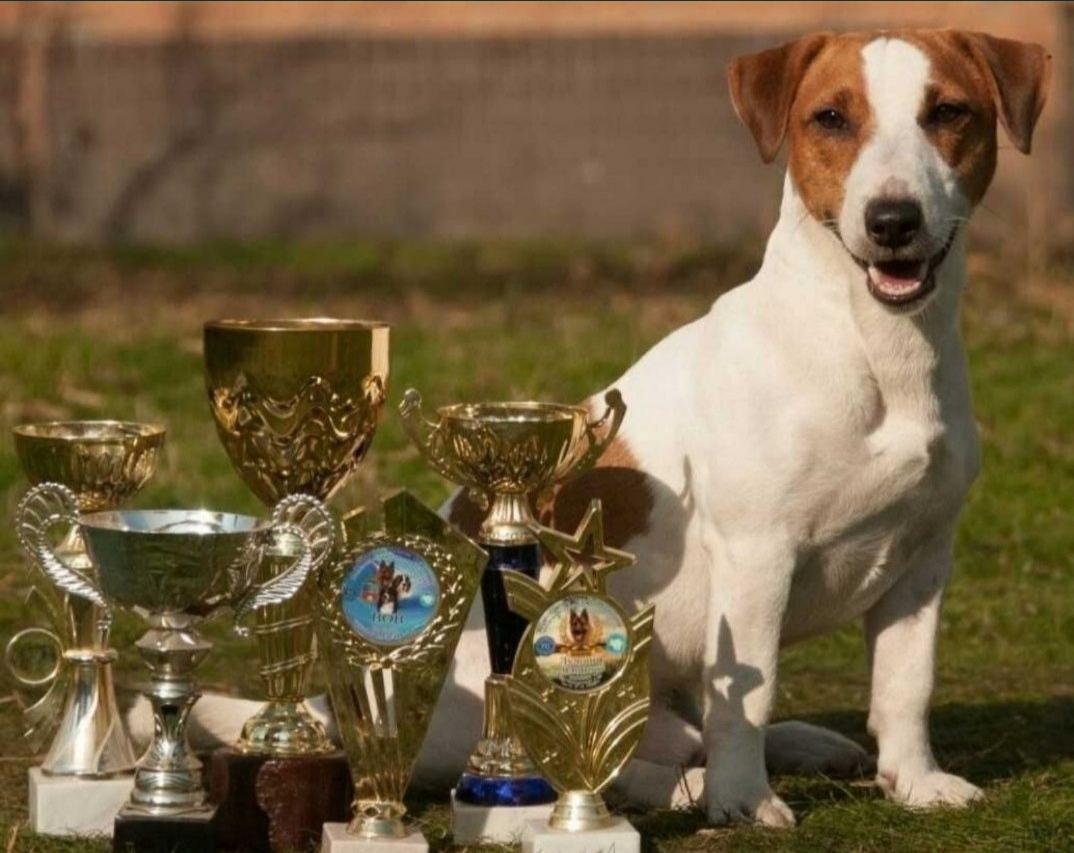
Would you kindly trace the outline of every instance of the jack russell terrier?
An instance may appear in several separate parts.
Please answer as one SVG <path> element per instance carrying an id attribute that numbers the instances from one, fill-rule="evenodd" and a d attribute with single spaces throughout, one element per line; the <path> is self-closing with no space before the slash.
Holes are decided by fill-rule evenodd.
<path id="1" fill-rule="evenodd" d="M 711 821 L 791 826 L 795 816 L 769 785 L 768 770 L 848 770 L 868 763 L 862 748 L 835 733 L 796 722 L 770 725 L 780 648 L 863 617 L 872 681 L 868 728 L 878 741 L 877 781 L 889 797 L 907 806 L 962 805 L 982 795 L 977 787 L 937 766 L 930 744 L 928 718 L 941 600 L 950 573 L 955 524 L 980 462 L 957 310 L 966 275 L 964 224 L 994 177 L 997 117 L 1017 149 L 1028 154 L 1050 75 L 1050 56 L 1039 46 L 961 31 L 894 31 L 868 34 L 813 35 L 731 62 L 728 72 L 733 105 L 768 163 L 786 143 L 789 153 L 781 212 L 756 277 L 717 299 L 709 314 L 666 337 L 615 383 L 630 408 L 619 437 L 595 469 L 559 491 L 545 521 L 572 530 L 592 497 L 603 499 L 608 543 L 636 554 L 637 566 L 612 578 L 612 590 L 626 606 L 657 605 L 651 668 L 653 710 L 643 744 L 618 781 L 618 794 L 640 805 L 673 806 L 701 800 Z M 416 782 L 446 787 L 456 780 L 480 731 L 482 684 L 489 671 L 481 605 L 476 605 L 417 765 Z M 203 731 L 231 741 L 256 703 L 206 701 L 195 709 Z M 474 531 L 477 511 L 458 495 L 449 510 L 453 520 Z"/>

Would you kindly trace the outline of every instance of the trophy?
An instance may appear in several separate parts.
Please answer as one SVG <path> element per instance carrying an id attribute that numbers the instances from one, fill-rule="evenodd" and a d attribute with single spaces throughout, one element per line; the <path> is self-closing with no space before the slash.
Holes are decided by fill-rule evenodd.
<path id="1" fill-rule="evenodd" d="M 389 327 L 380 323 L 326 319 L 297 319 L 276 321 L 224 320 L 207 322 L 204 329 L 204 356 L 210 405 L 220 439 L 238 474 L 259 499 L 269 505 L 288 495 L 303 493 L 327 501 L 357 468 L 371 444 L 386 391 L 388 373 Z M 326 753 L 335 750 L 322 727 L 304 706 L 316 657 L 311 590 L 302 590 L 292 602 L 260 612 L 254 631 L 259 641 L 260 673 L 269 703 L 245 725 L 237 748 L 244 752 L 284 756 Z"/>
<path id="2" fill-rule="evenodd" d="M 136 755 L 116 704 L 111 665 L 118 655 L 107 645 L 112 613 L 81 597 L 69 595 L 51 584 L 27 543 L 27 531 L 47 518 L 49 511 L 30 495 L 20 503 L 16 513 L 16 529 L 32 565 L 34 582 L 26 604 L 48 619 L 49 627 L 33 626 L 17 632 L 6 645 L 5 659 L 22 705 L 26 736 L 35 750 L 55 734 L 40 767 L 30 769 L 29 792 L 31 825 L 36 832 L 48 834 L 86 834 L 111 830 L 113 813 L 128 796 Z M 76 421 L 28 424 L 14 427 L 14 444 L 22 467 L 32 486 L 53 480 L 72 489 L 80 511 L 86 513 L 114 509 L 141 489 L 152 475 L 166 434 L 163 426 L 109 421 Z M 60 560 L 83 573 L 92 570 L 80 536 L 72 526 L 55 549 Z"/>
<path id="3" fill-rule="evenodd" d="M 137 765 L 130 799 L 116 817 L 113 844 L 116 851 L 168 849 L 177 853 L 210 853 L 215 847 L 214 807 L 208 804 L 201 777 L 201 762 L 192 754 L 186 736 L 186 718 L 200 694 L 192 673 L 213 646 L 197 632 L 198 623 L 225 607 L 234 608 L 237 632 L 243 633 L 242 620 L 260 607 L 277 604 L 292 596 L 306 578 L 311 560 L 311 548 L 304 530 L 296 525 L 265 522 L 253 517 L 201 510 L 111 511 L 79 515 L 77 500 L 70 490 L 55 484 L 44 484 L 31 491 L 36 504 L 52 509 L 44 524 L 25 530 L 26 539 L 40 565 L 57 586 L 104 609 L 111 605 L 131 610 L 149 623 L 149 630 L 134 644 L 152 674 L 144 691 L 153 706 L 155 735 Z M 77 525 L 94 570 L 94 575 L 62 561 L 49 540 L 49 529 L 57 524 Z M 264 557 L 289 559 L 289 568 L 265 584 L 257 584 L 258 565 Z"/>
<path id="4" fill-rule="evenodd" d="M 426 853 L 429 847 L 420 831 L 405 824 L 403 798 L 419 751 L 476 591 L 486 555 L 478 546 L 405 491 L 384 501 L 383 531 L 370 531 L 364 515 L 350 516 L 348 550 L 319 578 L 318 597 L 320 650 L 329 672 L 333 707 L 356 789 L 351 823 L 325 823 L 321 850 L 325 853 L 381 853 L 385 850 Z"/>
<path id="5" fill-rule="evenodd" d="M 585 853 L 592 850 L 614 850 L 618 853 L 640 853 L 640 835 L 625 819 L 611 816 L 601 795 L 636 749 L 649 716 L 648 660 L 654 613 L 652 605 L 630 620 L 616 601 L 605 593 L 605 575 L 634 562 L 631 555 L 604 546 L 601 502 L 594 500 L 574 537 L 544 527 L 536 534 L 555 561 L 547 589 L 524 575 L 512 572 L 504 578 L 510 608 L 529 621 L 505 689 L 512 727 L 529 755 L 560 794 L 548 822 L 529 821 L 522 835 L 523 852 Z"/>
<path id="6" fill-rule="evenodd" d="M 333 319 L 287 319 L 279 320 L 218 320 L 204 324 L 204 357 L 208 395 L 217 433 L 233 466 L 247 487 L 266 504 L 300 492 L 327 501 L 357 470 L 371 444 L 386 393 L 389 365 L 389 327 L 381 323 Z M 222 843 L 278 850 L 302 839 L 319 839 L 323 822 L 346 818 L 348 801 L 337 791 L 348 784 L 347 762 L 305 705 L 317 656 L 314 617 L 314 584 L 311 580 L 291 601 L 259 610 L 253 630 L 258 640 L 261 683 L 268 703 L 246 723 L 235 747 L 219 749 L 213 756 L 213 794 L 221 810 Z"/>
<path id="7" fill-rule="evenodd" d="M 476 537 L 490 555 L 481 585 L 492 674 L 486 681 L 484 731 L 454 792 L 453 811 L 455 840 L 466 844 L 481 838 L 506 841 L 516 836 L 525 818 L 548 810 L 526 808 L 549 805 L 556 799 L 556 792 L 538 772 L 505 718 L 505 685 L 526 621 L 508 609 L 504 583 L 506 577 L 517 572 L 536 580 L 542 563 L 541 547 L 532 530 L 536 524 L 529 502 L 534 497 L 545 496 L 556 486 L 592 466 L 616 434 L 626 409 L 617 390 L 606 392 L 607 412 L 593 423 L 585 407 L 532 402 L 461 404 L 438 409 L 439 422 L 427 423 L 421 414 L 421 397 L 416 390 L 408 390 L 400 407 L 404 427 L 431 466 L 446 478 L 467 487 L 471 496 L 488 512 Z"/>

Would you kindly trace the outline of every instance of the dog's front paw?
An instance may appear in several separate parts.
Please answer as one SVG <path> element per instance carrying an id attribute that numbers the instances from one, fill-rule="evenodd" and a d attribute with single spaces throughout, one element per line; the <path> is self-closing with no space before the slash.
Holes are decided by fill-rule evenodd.
<path id="1" fill-rule="evenodd" d="M 923 809 L 943 806 L 962 807 L 975 800 L 983 799 L 984 795 L 981 789 L 960 777 L 937 770 L 930 770 L 915 774 L 882 772 L 877 778 L 877 782 L 888 798 L 904 806 Z"/>
<path id="2" fill-rule="evenodd" d="M 750 796 L 744 789 L 735 790 L 735 786 L 728 786 L 708 784 L 706 792 L 706 810 L 709 821 L 715 825 L 736 824 L 755 824 L 777 828 L 793 828 L 796 822 L 791 808 L 766 785 Z"/>

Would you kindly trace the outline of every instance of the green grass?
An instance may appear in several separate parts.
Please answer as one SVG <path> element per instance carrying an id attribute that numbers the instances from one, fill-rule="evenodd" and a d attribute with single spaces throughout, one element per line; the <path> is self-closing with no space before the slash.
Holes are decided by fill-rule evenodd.
<path id="1" fill-rule="evenodd" d="M 366 466 L 336 502 L 340 508 L 373 501 L 381 492 L 404 485 L 435 506 L 450 488 L 427 468 L 405 439 L 393 410 L 406 386 L 417 385 L 430 405 L 464 399 L 538 397 L 575 401 L 609 382 L 665 333 L 703 312 L 722 286 L 743 280 L 759 256 L 757 249 L 652 245 L 480 244 L 220 245 L 187 249 L 122 248 L 104 252 L 7 242 L 0 245 L 0 433 L 22 421 L 74 417 L 115 417 L 163 421 L 169 428 L 168 447 L 155 478 L 134 503 L 141 506 L 208 504 L 238 511 L 257 511 L 258 504 L 235 477 L 214 433 L 204 396 L 200 356 L 200 322 L 219 315 L 334 314 L 388 319 L 392 324 L 392 402 Z M 968 291 L 965 323 L 985 464 L 960 527 L 956 574 L 946 601 L 933 726 L 937 751 L 948 768 L 985 787 L 989 799 L 962 812 L 911 813 L 888 805 L 870 784 L 798 777 L 776 779 L 775 787 L 801 818 L 794 832 L 707 828 L 699 813 L 633 814 L 650 851 L 1074 851 L 1074 490 L 1074 340 L 1069 322 L 986 280 Z M 864 723 L 868 689 L 860 632 L 855 628 L 790 650 L 783 658 L 779 714 L 824 723 L 868 744 Z M 105 843 L 34 838 L 25 828 L 25 768 L 34 762 L 18 733 L 17 709 L 9 700 L 0 706 L 0 842 L 12 851 L 105 851 Z M 208 688 L 254 693 L 250 649 L 217 623 L 207 631 L 220 643 L 201 673 Z M 9 522 L 0 526 L 0 640 L 24 624 L 21 599 L 26 583 Z M 452 850 L 444 803 L 420 800 L 413 806 L 436 850 Z M 0 444 L 0 500 L 9 514 L 25 488 L 9 442 Z M 140 672 L 129 647 L 142 629 L 124 616 L 116 630 L 121 682 L 129 685 Z"/>

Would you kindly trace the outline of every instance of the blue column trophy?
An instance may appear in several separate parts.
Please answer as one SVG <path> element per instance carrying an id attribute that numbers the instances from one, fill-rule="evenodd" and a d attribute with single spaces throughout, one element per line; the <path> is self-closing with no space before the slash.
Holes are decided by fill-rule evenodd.
<path id="1" fill-rule="evenodd" d="M 542 777 L 509 726 L 505 688 L 527 620 L 510 610 L 503 578 L 505 572 L 518 572 L 537 580 L 543 560 L 530 501 L 592 466 L 616 435 L 626 409 L 618 390 L 607 391 L 605 415 L 593 422 L 586 407 L 534 402 L 459 404 L 438 409 L 439 422 L 428 423 L 422 415 L 420 394 L 411 388 L 399 408 L 406 431 L 432 467 L 444 477 L 463 486 L 487 513 L 476 538 L 489 555 L 481 586 L 492 675 L 486 680 L 483 733 L 454 792 L 454 831 L 456 843 L 468 843 L 479 838 L 503 841 L 514 839 L 526 819 L 535 815 L 522 813 L 527 806 L 548 806 L 557 800 L 556 790 Z"/>

